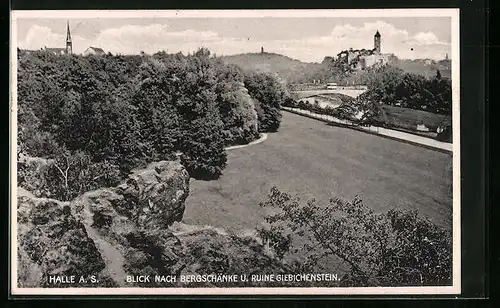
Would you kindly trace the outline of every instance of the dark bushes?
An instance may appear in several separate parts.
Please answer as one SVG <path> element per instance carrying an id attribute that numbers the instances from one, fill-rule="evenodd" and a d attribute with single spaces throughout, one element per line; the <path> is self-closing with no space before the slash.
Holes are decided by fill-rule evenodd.
<path id="1" fill-rule="evenodd" d="M 275 76 L 264 73 L 248 73 L 245 77 L 245 87 L 247 88 L 250 95 L 255 101 L 259 124 L 259 132 L 273 132 L 277 131 L 280 125 L 282 115 L 280 107 L 290 96 L 284 84 Z"/>
<path id="2" fill-rule="evenodd" d="M 328 205 L 319 204 L 313 199 L 304 204 L 287 194 L 273 188 L 267 201 L 263 202 L 260 206 L 273 208 L 274 213 L 266 217 L 269 227 L 260 230 L 261 237 L 269 243 L 278 258 L 290 258 L 294 263 L 295 271 L 299 273 L 316 271 L 323 265 L 325 272 L 331 270 L 328 266 L 340 262 L 349 269 L 341 280 L 341 286 L 427 286 L 450 285 L 452 277 L 452 245 L 450 233 L 427 219 L 418 215 L 416 211 L 391 210 L 387 213 L 375 213 L 358 198 L 348 202 L 333 197 Z"/>

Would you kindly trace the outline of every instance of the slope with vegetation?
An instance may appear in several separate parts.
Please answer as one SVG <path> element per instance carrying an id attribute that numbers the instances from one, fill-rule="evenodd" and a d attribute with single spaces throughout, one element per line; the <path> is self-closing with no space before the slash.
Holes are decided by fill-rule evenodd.
<path id="1" fill-rule="evenodd" d="M 265 74 L 244 73 L 235 66 L 226 65 L 217 58 L 210 56 L 209 50 L 201 49 L 192 55 L 158 53 L 153 55 L 121 56 L 106 55 L 85 57 L 76 55 L 56 56 L 48 52 L 18 53 L 18 79 L 18 151 L 20 156 L 38 157 L 51 162 L 43 170 L 50 184 L 43 188 L 36 188 L 47 196 L 56 196 L 62 200 L 69 200 L 87 190 L 115 184 L 133 168 L 144 166 L 151 161 L 172 159 L 178 151 L 182 153 L 181 160 L 193 177 L 206 179 L 218 178 L 226 165 L 225 145 L 247 143 L 259 137 L 259 132 L 278 129 L 280 118 L 279 104 L 289 95 L 282 83 L 273 76 Z M 20 182 L 32 186 L 37 185 L 28 181 L 29 171 L 20 163 Z"/>
<path id="2" fill-rule="evenodd" d="M 293 59 L 289 57 L 274 53 L 249 53 L 227 56 L 221 57 L 222 61 L 228 64 L 236 65 L 246 71 L 255 71 L 267 73 L 276 74 L 289 83 L 294 83 L 303 82 L 302 74 L 307 74 L 319 68 L 321 64 L 315 63 L 308 63 Z"/>
<path id="3" fill-rule="evenodd" d="M 322 204 L 313 199 L 303 202 L 273 186 L 268 199 L 260 206 L 274 209 L 276 213 L 267 216 L 268 227 L 260 229 L 260 234 L 274 248 L 279 259 L 285 259 L 291 255 L 301 255 L 290 265 L 298 273 L 317 271 L 320 266 L 330 264 L 332 260 L 338 260 L 348 268 L 340 282 L 340 286 L 414 286 L 418 285 L 437 286 L 451 284 L 452 270 L 451 235 L 425 218 L 419 216 L 417 211 L 408 211 L 397 209 L 390 210 L 386 213 L 375 213 L 357 196 L 350 202 L 333 197 L 328 204 Z M 333 269 L 325 266 L 324 271 Z"/>
<path id="4" fill-rule="evenodd" d="M 357 84 L 366 84 L 364 77 L 365 71 L 369 69 L 358 71 L 330 56 L 325 57 L 321 63 L 302 62 L 279 54 L 267 53 L 247 53 L 221 57 L 222 61 L 228 64 L 236 65 L 247 71 L 256 71 L 277 74 L 289 84 L 311 83 L 319 80 L 321 83 L 334 82 L 340 85 Z M 388 63 L 391 67 L 402 70 L 403 72 L 421 75 L 427 78 L 432 78 L 439 69 L 444 78 L 451 78 L 451 60 L 434 61 L 419 59 L 412 60 L 408 59 L 400 59 L 395 56 L 391 56 Z"/>

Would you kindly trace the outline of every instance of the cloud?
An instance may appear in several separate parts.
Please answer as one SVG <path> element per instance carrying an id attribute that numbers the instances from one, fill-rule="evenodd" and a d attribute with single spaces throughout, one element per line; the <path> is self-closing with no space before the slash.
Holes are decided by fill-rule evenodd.
<path id="1" fill-rule="evenodd" d="M 413 43 L 419 45 L 427 45 L 442 44 L 446 45 L 446 43 L 444 42 L 440 42 L 435 34 L 431 32 L 418 32 L 413 38 Z"/>
<path id="2" fill-rule="evenodd" d="M 404 29 L 398 29 L 391 24 L 383 21 L 365 22 L 362 26 L 356 27 L 349 24 L 335 26 L 332 30 L 330 36 L 312 37 L 307 39 L 302 43 L 312 48 L 322 49 L 326 52 L 329 51 L 329 54 L 334 56 L 341 51 L 351 48 L 358 49 L 370 49 L 374 48 L 374 35 L 378 30 L 381 35 L 381 44 L 383 53 L 392 53 L 401 58 L 423 58 L 440 59 L 444 58 L 445 54 L 450 52 L 450 44 L 448 43 L 439 41 L 435 34 L 431 32 L 420 32 L 412 36 Z"/>
<path id="3" fill-rule="evenodd" d="M 212 31 L 196 31 L 188 29 L 181 31 L 170 31 L 169 26 L 164 24 L 151 24 L 149 25 L 127 25 L 120 27 L 103 29 L 96 37 L 87 39 L 72 32 L 73 47 L 74 53 L 81 53 L 90 46 L 100 47 L 109 52 L 126 54 L 137 53 L 141 51 L 152 53 L 162 50 L 174 52 L 182 51 L 186 52 L 196 50 L 199 46 L 224 40 L 218 34 Z M 49 28 L 33 25 L 28 31 L 25 39 L 18 42 L 19 48 L 32 49 L 39 49 L 43 47 L 65 47 L 66 33 L 56 33 Z"/>
<path id="4" fill-rule="evenodd" d="M 224 41 L 211 45 L 217 49 L 221 49 L 217 53 L 229 54 L 241 52 L 259 52 L 261 45 L 269 52 L 279 53 L 299 60 L 313 62 L 321 62 L 325 56 L 335 56 L 340 52 L 349 48 L 360 49 L 374 49 L 374 35 L 378 29 L 381 36 L 383 53 L 392 53 L 401 58 L 413 59 L 420 58 L 443 59 L 446 53 L 451 54 L 451 45 L 447 42 L 441 42 L 433 32 L 421 32 L 411 35 L 406 29 L 399 29 L 389 23 L 382 21 L 375 22 L 368 22 L 358 27 L 348 24 L 335 26 L 329 35 L 321 36 L 313 36 L 297 39 L 262 41 Z"/>
<path id="5" fill-rule="evenodd" d="M 45 47 L 65 47 L 66 38 L 66 34 L 55 33 L 49 28 L 36 25 L 33 25 L 28 31 L 24 40 L 24 41 L 17 42 L 20 48 L 31 49 L 36 50 Z M 73 35 L 72 37 L 74 41 L 85 41 L 85 39 L 77 35 Z"/>
<path id="6" fill-rule="evenodd" d="M 106 52 L 126 54 L 136 54 L 141 51 L 152 53 L 162 50 L 173 53 L 180 51 L 184 53 L 192 52 L 201 46 L 206 47 L 218 55 L 227 55 L 250 52 L 259 52 L 262 45 L 269 52 L 279 53 L 302 61 L 319 62 L 326 56 L 336 56 L 340 51 L 352 48 L 359 49 L 363 48 L 368 49 L 373 48 L 373 36 L 378 29 L 382 36 L 382 53 L 392 53 L 401 58 L 422 58 L 443 59 L 446 53 L 450 53 L 450 44 L 446 42 L 441 42 L 433 32 L 421 32 L 411 35 L 404 29 L 399 29 L 386 21 L 367 22 L 360 26 L 354 26 L 350 24 L 336 25 L 328 36 L 312 36 L 298 39 L 251 40 L 244 38 L 225 37 L 215 32 L 209 30 L 199 31 L 188 29 L 180 31 L 174 31 L 166 24 L 132 25 L 103 29 L 96 35 L 91 38 L 85 38 L 75 30 L 72 34 L 74 52 L 81 53 L 89 46 L 102 47 Z M 61 29 L 61 33 L 56 33 L 49 28 L 33 25 L 29 30 L 24 40 L 19 41 L 19 48 L 38 49 L 44 46 L 51 47 L 65 47 L 65 28 Z"/>

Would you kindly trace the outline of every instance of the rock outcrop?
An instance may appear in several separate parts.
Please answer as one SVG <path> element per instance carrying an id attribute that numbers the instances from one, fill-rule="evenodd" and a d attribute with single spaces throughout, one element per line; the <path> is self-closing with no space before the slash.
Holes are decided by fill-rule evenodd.
<path id="1" fill-rule="evenodd" d="M 225 286 L 217 283 L 196 283 L 184 284 L 179 281 L 168 283 L 151 281 L 147 283 L 127 280 L 127 276 L 154 275 L 173 276 L 199 274 L 237 274 L 281 272 L 284 266 L 266 254 L 261 244 L 251 237 L 238 237 L 210 227 L 192 227 L 177 222 L 181 220 L 184 212 L 184 204 L 189 192 L 189 175 L 179 162 L 164 161 L 150 164 L 147 168 L 133 171 L 121 185 L 88 192 L 67 203 L 47 198 L 39 198 L 22 189 L 18 188 L 18 280 L 21 287 L 194 287 Z M 85 281 L 66 285 L 48 282 L 51 275 L 85 277 Z M 93 284 L 88 276 L 97 277 Z"/>
<path id="2" fill-rule="evenodd" d="M 166 228 L 174 222 L 182 219 L 185 207 L 184 204 L 189 192 L 189 176 L 187 171 L 180 163 L 172 161 L 162 161 L 149 164 L 147 168 L 134 171 L 123 184 L 117 187 L 117 192 L 124 196 L 125 202 L 118 206 L 117 210 L 133 220 L 137 224 L 142 227 L 148 229 L 162 229 Z"/>
<path id="3" fill-rule="evenodd" d="M 18 199 L 18 231 L 19 285 L 25 287 L 50 287 L 49 277 L 74 276 L 82 277 L 86 280 L 90 275 L 96 275 L 103 283 L 107 281 L 105 276 L 100 275 L 105 265 L 95 244 L 88 236 L 85 226 L 72 215 L 69 204 L 46 198 L 38 198 L 27 195 L 20 195 Z M 59 284 L 58 287 L 68 287 L 72 285 Z"/>

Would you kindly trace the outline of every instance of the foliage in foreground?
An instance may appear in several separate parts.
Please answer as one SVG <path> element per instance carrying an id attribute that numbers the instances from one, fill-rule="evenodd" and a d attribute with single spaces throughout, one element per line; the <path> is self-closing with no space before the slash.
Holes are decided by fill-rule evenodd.
<path id="1" fill-rule="evenodd" d="M 311 272 L 323 266 L 326 271 L 331 264 L 340 262 L 348 269 L 346 274 L 340 279 L 343 286 L 420 286 L 447 285 L 451 283 L 452 275 L 452 250 L 451 237 L 446 230 L 419 216 L 417 211 L 391 210 L 387 213 L 376 214 L 357 197 L 349 203 L 333 197 L 327 205 L 319 204 L 313 199 L 305 204 L 274 187 L 271 192 L 268 200 L 259 205 L 270 208 L 276 213 L 265 217 L 270 226 L 259 231 L 262 238 L 267 241 L 277 257 L 283 259 L 291 256 L 300 257 L 293 266 L 297 272 Z"/>

